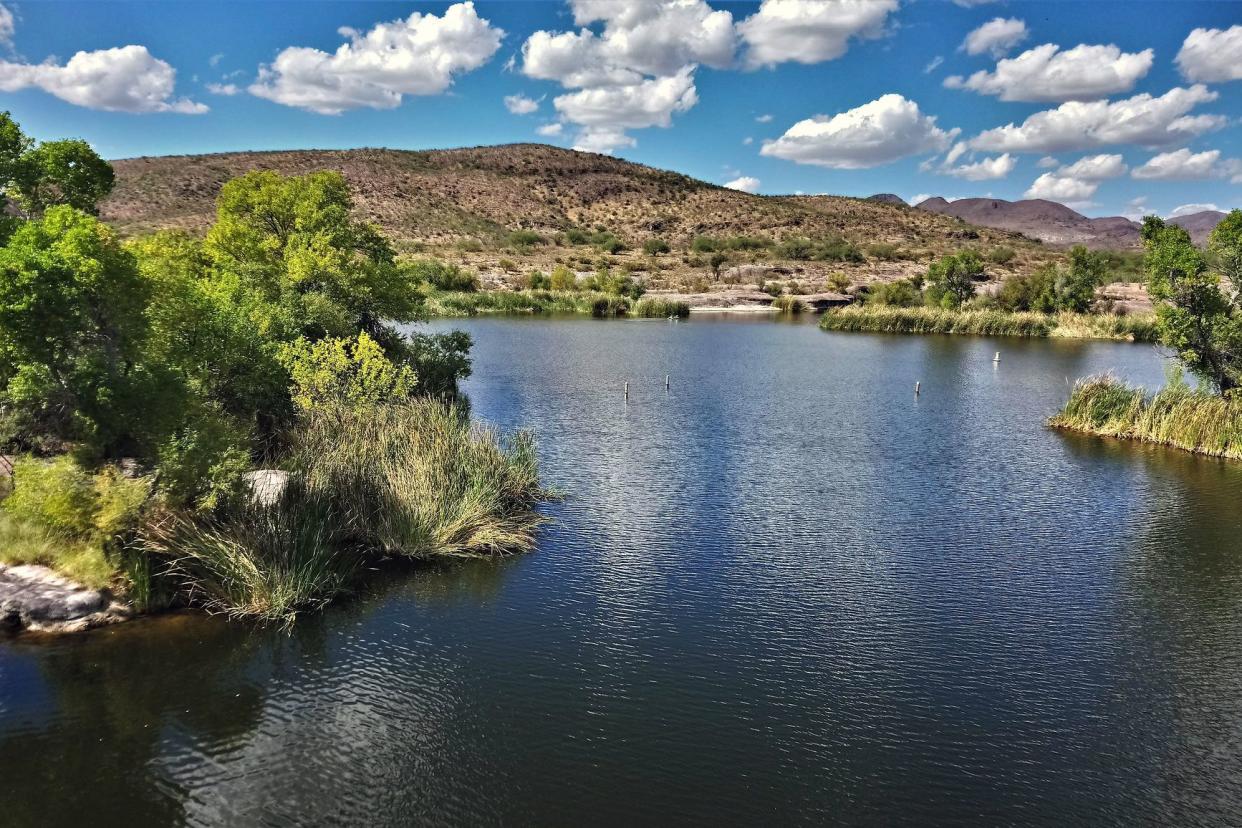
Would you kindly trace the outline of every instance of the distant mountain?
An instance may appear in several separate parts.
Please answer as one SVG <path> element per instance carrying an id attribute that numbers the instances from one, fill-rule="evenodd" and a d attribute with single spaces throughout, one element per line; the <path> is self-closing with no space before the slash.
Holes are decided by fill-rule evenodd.
<path id="1" fill-rule="evenodd" d="M 1123 217 L 1089 218 L 1060 203 L 1040 199 L 1013 201 L 990 198 L 968 198 L 950 202 L 940 197 L 932 197 L 914 206 L 919 209 L 955 217 L 973 224 L 1018 232 L 1054 245 L 1083 244 L 1093 248 L 1116 249 L 1136 248 L 1140 246 L 1139 224 Z"/>
<path id="2" fill-rule="evenodd" d="M 918 209 L 955 217 L 975 225 L 1013 231 L 1058 246 L 1082 244 L 1092 248 L 1118 250 L 1141 248 L 1140 224 L 1122 216 L 1089 218 L 1060 203 L 1040 199 L 1012 201 L 990 198 L 972 198 L 949 201 L 940 197 L 932 197 L 914 206 Z M 1219 211 L 1204 211 L 1173 218 L 1169 222 L 1187 229 L 1195 244 L 1203 245 L 1211 231 L 1227 214 Z"/>
<path id="3" fill-rule="evenodd" d="M 871 201 L 890 204 L 895 204 L 904 206 L 908 206 L 906 201 L 899 196 L 891 193 L 879 193 L 868 197 L 866 200 Z"/>
<path id="4" fill-rule="evenodd" d="M 1201 245 L 1205 243 L 1209 234 L 1226 215 L 1226 213 L 1213 210 L 1209 210 L 1170 218 L 1168 222 L 1181 227 L 1188 232 L 1195 244 Z"/>

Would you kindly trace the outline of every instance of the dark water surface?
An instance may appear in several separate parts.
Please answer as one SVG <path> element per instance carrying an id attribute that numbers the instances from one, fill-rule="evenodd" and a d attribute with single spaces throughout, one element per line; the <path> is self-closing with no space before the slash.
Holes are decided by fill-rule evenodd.
<path id="1" fill-rule="evenodd" d="M 70 639 L 0 641 L 0 826 L 332 824 L 843 824 L 1242 825 L 1242 467 L 1165 450 L 1061 435 L 1043 427 L 1076 376 L 1107 370 L 1155 386 L 1164 365 L 1152 348 L 1121 344 L 828 334 L 812 327 L 732 317 L 678 322 L 495 319 L 462 323 L 476 336 L 475 376 L 467 385 L 477 416 L 537 432 L 546 480 L 569 492 L 534 555 L 381 578 L 356 599 L 300 623 L 291 636 L 192 615 L 152 619 Z"/>

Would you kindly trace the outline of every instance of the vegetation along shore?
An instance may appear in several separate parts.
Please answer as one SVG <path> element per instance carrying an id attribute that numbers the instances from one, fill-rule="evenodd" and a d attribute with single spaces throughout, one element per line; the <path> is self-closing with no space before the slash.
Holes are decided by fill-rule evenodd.
<path id="1" fill-rule="evenodd" d="M 1193 390 L 1179 373 L 1154 396 L 1109 377 L 1090 378 L 1077 384 L 1064 408 L 1048 421 L 1055 427 L 1099 435 L 1147 441 L 1212 456 L 1242 459 L 1242 307 L 1238 286 L 1242 284 L 1242 211 L 1233 210 L 1211 231 L 1205 251 L 1195 246 L 1186 230 L 1155 217 L 1145 219 L 1142 232 L 1150 293 L 1156 298 L 1157 340 L 1176 355 L 1181 365 L 1200 381 Z"/>
<path id="2" fill-rule="evenodd" d="M 114 170 L 82 141 L 33 142 L 5 114 L 0 119 L 0 183 L 16 209 L 0 220 L 0 450 L 0 585 L 20 589 L 25 565 L 44 565 L 88 588 L 106 588 L 136 612 L 185 605 L 283 622 L 348 590 L 366 563 L 380 557 L 492 554 L 530 549 L 540 519 L 535 507 L 543 497 L 529 435 L 503 435 L 471 421 L 456 389 L 470 370 L 469 337 L 461 333 L 403 335 L 396 327 L 427 315 L 418 279 L 376 227 L 354 218 L 350 193 L 340 174 L 251 172 L 221 188 L 213 222 L 201 237 L 170 229 L 124 241 L 96 216 L 97 204 L 113 187 Z M 0 594 L 0 620 L 22 620 L 23 609 Z"/>

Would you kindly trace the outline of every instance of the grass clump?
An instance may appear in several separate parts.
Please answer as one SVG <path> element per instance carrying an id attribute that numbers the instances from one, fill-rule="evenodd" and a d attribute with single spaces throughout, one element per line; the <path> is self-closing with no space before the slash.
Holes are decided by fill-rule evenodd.
<path id="1" fill-rule="evenodd" d="M 802 300 L 795 296 L 789 295 L 781 295 L 775 297 L 770 305 L 778 311 L 785 314 L 798 314 L 805 310 L 805 304 Z"/>
<path id="2" fill-rule="evenodd" d="M 688 316 L 690 312 L 690 306 L 687 302 L 670 300 L 660 297 L 643 297 L 629 310 L 632 316 L 642 318 L 661 318 L 676 317 L 683 318 Z"/>
<path id="3" fill-rule="evenodd" d="M 1101 314 L 1011 312 L 993 309 L 972 309 L 962 310 L 933 307 L 902 307 L 887 305 L 866 304 L 827 311 L 821 320 L 820 327 L 825 330 L 892 333 L 981 335 L 990 336 L 1090 338 L 1141 341 L 1152 341 L 1155 335 L 1154 322 L 1150 317 L 1136 316 L 1132 317 Z"/>
<path id="4" fill-rule="evenodd" d="M 1176 381 L 1150 397 L 1143 388 L 1130 386 L 1111 377 L 1103 376 L 1085 379 L 1077 383 L 1063 409 L 1048 421 L 1052 427 L 1101 436 L 1107 436 L 1165 445 L 1196 453 L 1225 458 L 1242 459 L 1242 400 L 1191 389 L 1184 382 Z"/>

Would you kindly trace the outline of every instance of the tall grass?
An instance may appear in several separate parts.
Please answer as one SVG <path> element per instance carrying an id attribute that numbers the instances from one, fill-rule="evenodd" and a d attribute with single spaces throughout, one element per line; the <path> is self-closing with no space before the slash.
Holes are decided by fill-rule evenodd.
<path id="1" fill-rule="evenodd" d="M 1154 317 L 1127 317 L 1105 314 L 1060 314 L 1016 313 L 991 309 L 955 310 L 927 307 L 906 308 L 880 305 L 857 305 L 825 312 L 819 326 L 825 330 L 928 334 L 954 334 L 1023 337 L 1067 337 L 1155 341 Z"/>
<path id="2" fill-rule="evenodd" d="M 788 295 L 780 295 L 773 299 L 771 306 L 779 312 L 787 314 L 797 314 L 803 312 L 806 307 L 805 302 L 796 296 Z"/>
<path id="3" fill-rule="evenodd" d="M 640 298 L 630 310 L 630 315 L 642 318 L 651 318 L 688 317 L 691 308 L 687 302 L 671 300 L 654 296 Z"/>
<path id="4" fill-rule="evenodd" d="M 594 291 L 570 291 L 525 290 L 519 291 L 437 292 L 430 294 L 425 301 L 428 314 L 435 317 L 465 317 L 483 314 L 551 314 L 555 313 L 601 315 L 621 315 L 629 310 L 629 301 L 623 297 Z"/>
<path id="5" fill-rule="evenodd" d="M 490 428 L 472 424 L 456 409 L 431 399 L 354 411 L 343 409 L 314 412 L 296 437 L 293 465 L 305 479 L 308 493 L 337 504 L 354 540 L 369 547 L 415 557 L 525 551 L 533 545 L 535 531 L 543 520 L 534 508 L 544 494 L 539 484 L 532 437 L 523 431 L 506 441 Z"/>
<path id="6" fill-rule="evenodd" d="M 1211 456 L 1242 459 L 1242 401 L 1193 390 L 1182 384 L 1173 384 L 1149 397 L 1143 388 L 1129 386 L 1109 376 L 1088 378 L 1076 384 L 1064 408 L 1048 422 L 1053 427 L 1097 435 L 1137 440 L 1164 445 Z"/>

